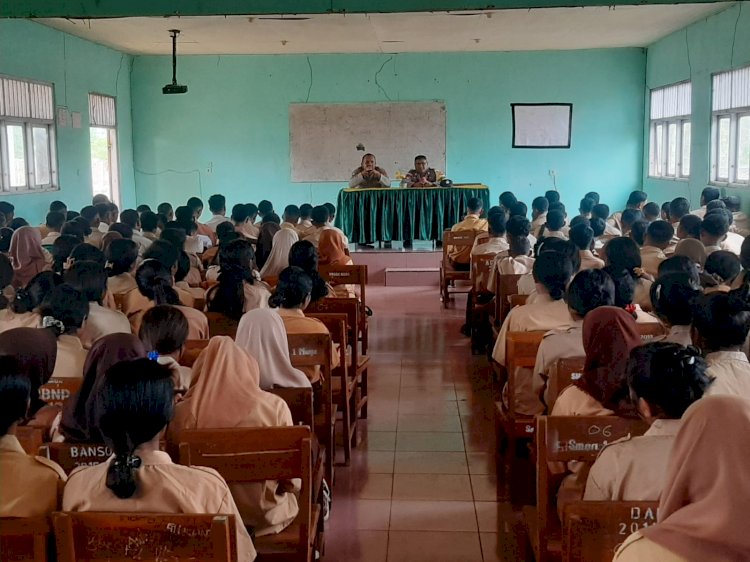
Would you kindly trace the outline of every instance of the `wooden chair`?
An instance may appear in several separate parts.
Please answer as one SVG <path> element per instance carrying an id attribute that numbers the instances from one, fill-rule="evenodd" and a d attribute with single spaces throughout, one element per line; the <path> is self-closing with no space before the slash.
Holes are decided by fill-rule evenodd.
<path id="1" fill-rule="evenodd" d="M 512 295 L 518 294 L 518 280 L 523 276 L 519 274 L 509 274 L 501 275 L 495 268 L 495 281 L 494 285 L 495 289 L 495 326 L 500 327 L 504 321 L 511 308 L 510 297 Z"/>
<path id="2" fill-rule="evenodd" d="M 629 535 L 641 529 L 655 524 L 657 520 L 658 502 L 589 501 L 566 504 L 564 511 L 562 546 L 562 562 L 610 562 L 617 548 L 626 540 Z"/>
<path id="3" fill-rule="evenodd" d="M 511 309 L 517 306 L 521 306 L 525 305 L 528 299 L 529 295 L 514 294 L 509 296 L 509 300 Z"/>
<path id="4" fill-rule="evenodd" d="M 358 400 L 354 409 L 362 419 L 367 419 L 368 377 L 368 370 L 370 359 L 361 349 L 358 345 L 357 328 L 357 323 L 360 316 L 359 310 L 360 304 L 359 300 L 355 298 L 325 298 L 311 304 L 305 311 L 306 315 L 314 316 L 320 313 L 327 314 L 347 314 L 347 339 L 351 352 L 349 367 L 350 374 L 354 374 L 359 379 L 359 389 Z"/>
<path id="5" fill-rule="evenodd" d="M 302 483 L 299 499 L 299 513 L 291 525 L 279 533 L 254 538 L 254 544 L 261 560 L 308 562 L 313 561 L 315 540 L 321 517 L 321 507 L 313 503 L 311 453 L 312 434 L 309 427 L 293 426 L 243 429 L 188 430 L 182 433 L 180 440 L 180 464 L 209 467 L 218 471 L 230 485 L 273 480 L 288 480 L 300 477 Z"/>
<path id="6" fill-rule="evenodd" d="M 78 393 L 83 381 L 83 378 L 65 378 L 55 377 L 50 379 L 47 383 L 39 388 L 39 398 L 49 405 L 54 406 L 63 407 L 66 401 L 72 396 Z"/>
<path id="7" fill-rule="evenodd" d="M 581 378 L 585 363 L 585 357 L 574 357 L 570 358 L 562 358 L 557 361 L 555 366 L 547 383 L 547 389 L 546 393 L 547 401 L 547 411 L 551 412 L 557 399 L 562 391 L 577 380 Z"/>
<path id="8" fill-rule="evenodd" d="M 337 406 L 332 400 L 331 353 L 331 334 L 288 334 L 287 338 L 291 362 L 294 367 L 312 367 L 316 366 L 320 367 L 322 385 L 320 413 L 314 415 L 314 429 L 316 434 L 326 450 L 326 476 L 328 483 L 332 488 L 334 480 L 333 464 L 335 457 L 335 426 Z"/>
<path id="9" fill-rule="evenodd" d="M 628 435 L 640 435 L 648 428 L 643 421 L 612 416 L 602 416 L 588 417 L 539 416 L 536 420 L 536 445 L 537 467 L 536 487 L 537 493 L 537 508 L 528 506 L 524 508 L 524 517 L 535 556 L 537 562 L 546 562 L 552 559 L 559 559 L 562 551 L 562 537 L 561 526 L 556 507 L 556 494 L 560 479 L 551 473 L 548 462 L 566 462 L 575 461 L 592 463 L 605 445 Z"/>
<path id="10" fill-rule="evenodd" d="M 648 343 L 654 340 L 655 338 L 666 335 L 667 331 L 661 323 L 638 323 L 637 327 L 643 343 Z"/>
<path id="11" fill-rule="evenodd" d="M 352 447 L 356 446 L 357 436 L 357 424 L 358 418 L 356 408 L 359 380 L 354 369 L 348 369 L 347 351 L 348 347 L 347 338 L 347 316 L 343 314 L 320 314 L 308 315 L 320 320 L 325 324 L 331 335 L 332 341 L 338 347 L 339 359 L 339 366 L 332 370 L 333 379 L 332 383 L 333 395 L 333 402 L 337 403 L 342 415 L 343 432 L 344 438 L 345 466 L 350 466 Z"/>
<path id="12" fill-rule="evenodd" d="M 182 514 L 152 514 L 140 512 L 127 513 L 95 512 L 56 512 L 53 516 L 58 562 L 149 560 L 169 560 L 173 562 L 185 562 L 197 560 L 204 562 L 237 562 L 235 523 L 233 515 Z"/>
<path id="13" fill-rule="evenodd" d="M 27 425 L 21 426 L 20 425 L 15 428 L 15 435 L 25 452 L 30 455 L 37 455 L 40 448 L 43 444 L 45 440 L 45 428 Z"/>
<path id="14" fill-rule="evenodd" d="M 487 345 L 491 340 L 491 328 L 487 325 L 491 312 L 494 308 L 494 295 L 487 287 L 490 276 L 495 274 L 493 270 L 495 263 L 496 254 L 490 253 L 471 256 L 471 279 L 472 287 L 468 299 L 470 309 L 469 313 L 472 343 L 475 347 Z"/>
<path id="15" fill-rule="evenodd" d="M 276 387 L 267 391 L 278 396 L 286 402 L 291 412 L 293 421 L 295 425 L 305 425 L 314 428 L 313 397 L 312 389 L 309 387 L 287 388 Z"/>
<path id="16" fill-rule="evenodd" d="M 218 312 L 209 312 L 211 311 L 205 313 L 209 324 L 209 332 L 211 336 L 227 336 L 233 339 L 236 337 L 239 321 Z"/>
<path id="17" fill-rule="evenodd" d="M 209 340 L 186 340 L 182 356 L 179 362 L 182 366 L 192 367 L 200 353 L 208 346 Z"/>
<path id="18" fill-rule="evenodd" d="M 200 311 L 205 311 L 206 303 L 205 295 L 204 297 L 200 297 L 194 296 L 194 299 L 192 307 L 193 308 Z"/>
<path id="19" fill-rule="evenodd" d="M 0 560 L 5 561 L 46 562 L 51 558 L 49 552 L 49 546 L 51 539 L 51 527 L 48 517 L 44 516 L 20 518 L 0 517 Z"/>
<path id="20" fill-rule="evenodd" d="M 362 351 L 363 356 L 367 354 L 368 344 L 368 325 L 366 291 L 366 287 L 368 276 L 368 269 L 366 265 L 357 265 L 335 266 L 328 265 L 319 267 L 319 272 L 322 278 L 333 285 L 359 285 L 359 298 L 360 304 L 359 311 L 358 322 L 359 330 L 358 339 L 361 343 Z"/>
<path id="21" fill-rule="evenodd" d="M 464 290 L 457 290 L 449 291 L 449 287 L 455 284 L 455 281 L 470 281 L 470 270 L 462 271 L 456 270 L 450 261 L 448 253 L 450 247 L 472 247 L 477 233 L 473 231 L 459 231 L 453 232 L 449 230 L 445 230 L 443 234 L 442 245 L 442 258 L 440 268 L 440 283 L 441 299 L 443 303 L 443 307 L 446 307 L 452 293 L 463 292 L 468 292 L 468 289 Z"/>
<path id="22" fill-rule="evenodd" d="M 107 461 L 114 452 L 102 443 L 82 443 L 78 444 L 68 443 L 47 443 L 39 448 L 39 455 L 55 462 L 62 467 L 66 474 L 70 474 L 74 469 L 80 466 L 91 466 Z"/>

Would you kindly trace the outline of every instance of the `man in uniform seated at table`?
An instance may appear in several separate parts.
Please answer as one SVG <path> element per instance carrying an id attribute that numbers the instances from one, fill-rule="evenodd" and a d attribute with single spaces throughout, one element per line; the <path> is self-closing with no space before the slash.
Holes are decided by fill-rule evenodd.
<path id="1" fill-rule="evenodd" d="M 349 188 L 373 188 L 390 187 L 390 180 L 385 170 L 377 166 L 375 156 L 370 153 L 363 155 L 360 167 L 353 171 L 349 184 Z"/>
<path id="2" fill-rule="evenodd" d="M 415 159 L 414 164 L 414 168 L 408 172 L 402 183 L 406 187 L 434 187 L 438 185 L 436 172 L 433 168 L 429 168 L 428 162 L 426 156 L 422 155 L 418 155 Z"/>
<path id="3" fill-rule="evenodd" d="M 451 229 L 452 232 L 472 231 L 476 234 L 480 232 L 486 232 L 488 229 L 488 220 L 480 218 L 483 207 L 483 203 L 481 199 L 476 197 L 471 197 L 467 203 L 467 215 L 462 221 L 454 225 Z M 468 271 L 470 267 L 472 245 L 465 246 L 451 246 L 447 248 L 448 257 L 451 263 L 456 270 Z"/>

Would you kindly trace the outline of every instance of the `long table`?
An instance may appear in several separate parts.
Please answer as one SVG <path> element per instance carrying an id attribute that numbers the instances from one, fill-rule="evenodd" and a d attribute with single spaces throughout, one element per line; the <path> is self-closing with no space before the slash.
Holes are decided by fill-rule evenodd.
<path id="1" fill-rule="evenodd" d="M 408 240 L 441 240 L 444 229 L 449 228 L 461 220 L 466 212 L 468 199 L 475 197 L 482 199 L 485 209 L 489 208 L 489 187 L 481 184 L 455 184 L 450 188 L 386 188 L 368 189 L 346 188 L 339 191 L 337 208 L 336 225 L 344 231 L 352 243 L 371 243 L 377 241 Z"/>

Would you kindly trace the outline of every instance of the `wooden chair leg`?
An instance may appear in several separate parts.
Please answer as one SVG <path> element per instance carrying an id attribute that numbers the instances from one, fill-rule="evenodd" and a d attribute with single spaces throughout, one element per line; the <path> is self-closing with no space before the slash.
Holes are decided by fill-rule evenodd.
<path id="1" fill-rule="evenodd" d="M 367 419 L 368 411 L 368 369 L 365 369 L 361 374 L 360 390 L 362 404 L 360 417 L 363 419 Z"/>
<path id="2" fill-rule="evenodd" d="M 351 448 L 356 448 L 358 443 L 359 421 L 359 415 L 357 411 L 357 405 L 359 404 L 360 396 L 359 387 L 355 385 L 351 401 L 350 413 L 351 419 L 351 430 L 350 440 Z"/>
<path id="3" fill-rule="evenodd" d="M 351 406 L 351 401 L 346 386 L 343 386 L 341 396 L 341 409 L 342 417 L 344 454 L 345 456 L 344 466 L 350 466 L 351 462 L 351 443 L 350 439 L 351 421 L 351 414 L 350 410 Z M 348 381 L 343 381 L 341 385 L 348 385 Z"/>

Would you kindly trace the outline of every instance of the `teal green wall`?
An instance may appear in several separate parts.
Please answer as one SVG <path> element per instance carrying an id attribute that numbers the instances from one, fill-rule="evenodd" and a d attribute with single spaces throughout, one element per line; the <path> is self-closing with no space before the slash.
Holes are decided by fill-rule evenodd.
<path id="1" fill-rule="evenodd" d="M 710 142 L 712 74 L 718 72 L 747 65 L 750 61 L 750 2 L 743 2 L 676 32 L 648 47 L 647 64 L 647 85 L 649 89 L 690 79 L 692 83 L 692 115 L 691 176 L 689 181 L 648 179 L 648 110 L 645 115 L 644 170 L 644 188 L 652 200 L 662 202 L 681 196 L 688 197 L 696 207 L 699 203 L 701 190 L 707 185 L 710 175 Z M 750 207 L 750 194 L 747 189 L 725 188 L 725 195 L 741 195 L 745 207 Z"/>
<path id="2" fill-rule="evenodd" d="M 306 56 L 186 56 L 179 60 L 179 81 L 189 85 L 189 93 L 179 96 L 162 96 L 161 88 L 171 76 L 170 57 L 135 57 L 132 76 L 134 151 L 138 203 L 181 202 L 194 194 L 205 198 L 214 193 L 226 194 L 229 205 L 269 198 L 278 209 L 289 203 L 335 201 L 341 183 L 294 183 L 290 182 L 288 106 L 293 102 L 315 102 L 374 102 L 390 100 L 444 100 L 447 110 L 447 173 L 456 182 L 478 181 L 491 185 L 493 202 L 503 190 L 512 189 L 526 202 L 553 186 L 548 170 L 557 171 L 557 185 L 569 210 L 574 211 L 585 191 L 597 190 L 612 204 L 624 204 L 628 192 L 641 186 L 642 174 L 645 54 L 642 49 L 491 53 L 444 53 L 385 55 L 309 55 L 313 81 Z M 573 102 L 572 149 L 511 150 L 511 102 Z"/>
<path id="3" fill-rule="evenodd" d="M 121 192 L 123 204 L 130 206 L 135 202 L 135 188 L 133 168 L 129 69 L 131 64 L 130 56 L 32 22 L 19 20 L 0 20 L 0 74 L 45 81 L 54 83 L 55 106 L 67 106 L 69 111 L 82 113 L 82 129 L 57 127 L 57 147 L 60 190 L 35 194 L 0 195 L 0 199 L 9 201 L 16 206 L 16 214 L 34 223 L 44 220 L 50 201 L 57 199 L 65 200 L 73 210 L 91 202 L 91 171 L 88 122 L 88 93 L 94 92 L 117 96 L 117 108 Z"/>

